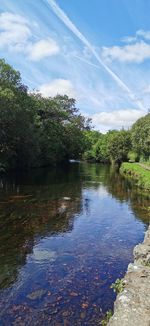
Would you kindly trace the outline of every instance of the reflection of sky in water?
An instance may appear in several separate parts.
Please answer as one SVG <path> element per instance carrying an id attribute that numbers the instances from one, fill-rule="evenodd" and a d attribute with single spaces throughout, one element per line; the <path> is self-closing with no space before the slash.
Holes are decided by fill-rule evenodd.
<path id="1" fill-rule="evenodd" d="M 103 167 L 92 165 L 81 165 L 79 171 L 79 167 L 66 173 L 65 178 L 59 175 L 60 183 L 55 182 L 51 175 L 46 178 L 46 185 L 41 187 L 32 181 L 29 186 L 20 186 L 24 193 L 33 193 L 33 198 L 26 201 L 14 201 L 7 212 L 11 217 L 16 215 L 16 219 L 10 228 L 10 235 L 5 227 L 3 232 L 8 243 L 7 251 L 4 256 L 2 244 L 3 266 L 7 265 L 6 271 L 2 271 L 2 276 L 5 280 L 5 287 L 0 294 L 1 301 L 0 306 L 1 310 L 0 314 L 3 323 L 8 325 L 17 320 L 26 324 L 51 325 L 77 325 L 98 325 L 102 313 L 112 307 L 115 296 L 109 285 L 118 278 L 123 276 L 128 264 L 132 259 L 133 246 L 143 239 L 145 227 L 135 206 L 135 199 L 138 195 L 132 197 L 134 190 L 129 192 L 127 187 L 117 173 L 113 178 L 108 167 Z M 9 195 L 7 190 L 4 194 L 8 201 Z M 145 206 L 148 201 L 144 201 Z"/>

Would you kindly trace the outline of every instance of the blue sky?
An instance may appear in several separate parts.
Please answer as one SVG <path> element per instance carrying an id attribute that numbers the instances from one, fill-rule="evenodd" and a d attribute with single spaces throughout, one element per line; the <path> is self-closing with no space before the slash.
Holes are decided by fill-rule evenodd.
<path id="1" fill-rule="evenodd" d="M 105 131 L 112 128 L 130 127 L 135 120 L 144 115 L 149 107 L 150 97 L 150 22 L 149 18 L 150 8 L 150 1 L 146 0 L 69 0 L 28 0 L 24 1 L 12 0 L 1 0 L 0 7 L 0 51 L 3 58 L 21 72 L 23 81 L 31 89 L 39 90 L 45 96 L 54 96 L 58 93 L 75 97 L 80 111 L 93 119 L 93 124 L 98 130 Z"/>

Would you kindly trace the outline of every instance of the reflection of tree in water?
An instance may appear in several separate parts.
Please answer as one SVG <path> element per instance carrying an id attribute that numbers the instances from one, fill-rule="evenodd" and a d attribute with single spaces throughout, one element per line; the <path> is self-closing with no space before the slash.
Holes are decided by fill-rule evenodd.
<path id="1" fill-rule="evenodd" d="M 123 177 L 119 175 L 117 171 L 111 168 L 110 173 L 110 183 L 109 190 L 113 196 L 122 202 L 125 201 L 129 201 L 131 208 L 132 209 L 134 213 L 136 218 L 143 221 L 143 222 L 148 224 L 150 219 L 149 205 L 150 197 L 148 193 L 143 193 L 136 187 L 134 182 Z"/>
<path id="2" fill-rule="evenodd" d="M 86 164 L 81 166 L 81 171 L 85 178 L 87 186 L 95 187 L 96 190 L 101 186 L 106 187 L 106 191 L 112 195 L 115 198 L 121 202 L 129 201 L 131 208 L 135 214 L 135 217 L 141 220 L 146 223 L 149 223 L 150 218 L 149 203 L 150 198 L 149 194 L 143 193 L 136 187 L 134 182 L 123 177 L 118 173 L 118 168 L 116 167 L 97 164 Z"/>
<path id="3" fill-rule="evenodd" d="M 59 184 L 54 183 L 54 175 L 49 175 L 45 181 L 45 178 L 42 182 L 46 182 L 46 185 L 35 185 L 35 180 L 33 176 L 32 182 L 25 179 L 26 185 L 19 186 L 13 181 L 10 185 L 6 180 L 2 180 L 1 184 L 0 223 L 0 254 L 1 258 L 0 271 L 0 278 L 1 288 L 10 286 L 9 285 L 16 280 L 18 267 L 25 264 L 27 254 L 31 253 L 34 245 L 38 239 L 44 236 L 49 236 L 71 231 L 73 227 L 75 214 L 79 213 L 82 209 L 81 202 L 81 182 L 76 178 L 74 179 L 73 174 L 69 172 L 61 180 L 61 172 L 59 178 Z M 38 182 L 40 183 L 40 176 Z"/>
<path id="4" fill-rule="evenodd" d="M 90 198 L 85 198 L 82 204 L 82 188 L 93 189 L 98 189 L 101 185 L 115 198 L 121 202 L 125 201 L 129 201 L 132 209 L 136 217 L 143 220 L 144 222 L 148 222 L 148 212 L 147 208 L 149 203 L 147 197 L 139 194 L 136 188 L 129 182 L 120 176 L 117 171 L 107 166 L 96 164 L 82 164 L 68 166 L 63 169 L 53 169 L 50 171 L 45 169 L 32 172 L 32 175 L 27 173 L 23 175 L 10 176 L 1 180 L 0 201 L 0 254 L 1 258 L 0 273 L 1 288 L 9 286 L 16 279 L 19 266 L 25 264 L 27 254 L 31 253 L 36 241 L 42 237 L 68 232 L 73 229 L 75 214 L 80 213 L 83 207 L 87 215 L 90 214 Z"/>

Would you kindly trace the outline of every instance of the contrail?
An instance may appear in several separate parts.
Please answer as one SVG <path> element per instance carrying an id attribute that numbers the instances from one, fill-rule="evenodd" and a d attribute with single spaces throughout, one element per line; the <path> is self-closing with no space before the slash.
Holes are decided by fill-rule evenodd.
<path id="1" fill-rule="evenodd" d="M 73 54 L 72 56 L 77 59 L 83 62 L 85 62 L 85 63 L 98 69 L 101 69 L 100 66 L 93 63 L 88 60 L 77 55 L 75 55 Z"/>
<path id="2" fill-rule="evenodd" d="M 143 104 L 137 99 L 135 95 L 129 88 L 120 78 L 117 74 L 112 71 L 103 61 L 92 45 L 88 40 L 72 22 L 68 16 L 65 13 L 57 4 L 54 0 L 46 0 L 51 7 L 53 11 L 56 15 L 68 28 L 90 51 L 97 60 L 99 63 L 110 75 L 117 83 L 122 89 L 122 90 L 126 91 L 132 100 L 132 101 L 136 102 L 140 109 L 144 110 Z"/>
<path id="3" fill-rule="evenodd" d="M 77 55 L 73 54 L 72 55 L 73 57 L 89 65 L 93 67 L 95 67 L 95 68 L 100 70 L 101 69 L 100 65 L 97 65 L 86 59 Z M 139 102 L 142 106 L 141 100 L 142 102 L 142 99 L 135 96 L 135 93 L 134 96 L 133 94 L 134 98 L 132 98 L 132 102 L 133 101 L 137 103 Z M 145 112 L 145 109 L 144 110 Z"/>

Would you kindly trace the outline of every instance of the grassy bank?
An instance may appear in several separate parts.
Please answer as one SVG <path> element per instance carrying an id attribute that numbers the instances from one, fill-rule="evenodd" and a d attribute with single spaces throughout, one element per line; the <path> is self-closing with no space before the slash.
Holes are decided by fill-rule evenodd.
<path id="1" fill-rule="evenodd" d="M 145 169 L 145 168 L 141 166 L 137 163 L 123 163 L 121 166 L 120 170 L 121 174 L 123 174 L 129 177 L 130 177 L 136 181 L 137 186 L 148 191 L 150 190 L 150 171 Z"/>

